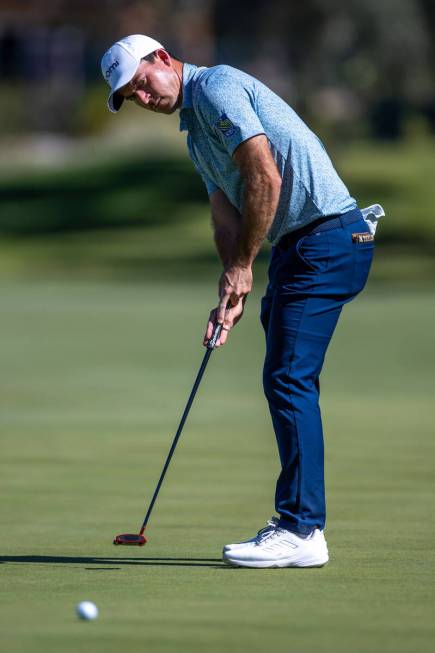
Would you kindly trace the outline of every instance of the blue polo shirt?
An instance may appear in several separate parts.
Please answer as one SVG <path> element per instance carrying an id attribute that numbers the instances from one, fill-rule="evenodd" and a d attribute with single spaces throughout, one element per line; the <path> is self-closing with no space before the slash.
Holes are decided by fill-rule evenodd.
<path id="1" fill-rule="evenodd" d="M 338 175 L 322 143 L 287 103 L 254 77 L 230 66 L 220 65 L 208 68 L 185 63 L 183 67 L 183 99 L 180 111 L 180 129 L 188 131 L 187 140 L 189 155 L 206 186 L 209 195 L 220 188 L 239 212 L 243 213 L 243 179 L 232 157 L 235 150 L 242 142 L 258 134 L 266 135 L 282 181 L 279 203 L 268 238 L 275 245 L 282 236 L 324 216 L 342 214 L 355 208 L 357 204 Z"/>

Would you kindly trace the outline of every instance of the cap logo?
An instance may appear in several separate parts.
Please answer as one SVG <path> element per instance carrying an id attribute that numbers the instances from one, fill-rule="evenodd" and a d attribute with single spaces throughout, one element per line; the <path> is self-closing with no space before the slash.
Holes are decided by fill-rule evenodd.
<path id="1" fill-rule="evenodd" d="M 106 71 L 105 74 L 105 78 L 108 79 L 115 68 L 119 66 L 120 64 L 118 60 L 115 60 L 111 65 Z"/>

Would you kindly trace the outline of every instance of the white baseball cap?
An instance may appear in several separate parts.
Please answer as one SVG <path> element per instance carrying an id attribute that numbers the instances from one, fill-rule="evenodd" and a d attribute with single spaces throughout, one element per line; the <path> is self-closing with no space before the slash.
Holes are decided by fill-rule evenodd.
<path id="1" fill-rule="evenodd" d="M 111 89 L 107 104 L 110 111 L 116 113 L 120 108 L 124 100 L 122 95 L 115 93 L 121 88 L 129 82 L 134 76 L 140 63 L 141 59 L 147 56 L 156 50 L 164 47 L 157 41 L 145 35 L 137 34 L 125 37 L 118 41 L 108 49 L 102 58 L 101 63 L 102 74 L 109 85 Z"/>

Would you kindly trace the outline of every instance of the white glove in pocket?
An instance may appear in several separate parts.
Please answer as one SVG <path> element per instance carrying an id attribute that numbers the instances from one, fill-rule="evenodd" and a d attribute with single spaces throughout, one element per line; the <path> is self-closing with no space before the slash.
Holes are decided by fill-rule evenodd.
<path id="1" fill-rule="evenodd" d="M 378 222 L 385 214 L 383 207 L 379 204 L 375 204 L 361 210 L 364 219 L 372 235 L 375 235 L 376 230 Z"/>

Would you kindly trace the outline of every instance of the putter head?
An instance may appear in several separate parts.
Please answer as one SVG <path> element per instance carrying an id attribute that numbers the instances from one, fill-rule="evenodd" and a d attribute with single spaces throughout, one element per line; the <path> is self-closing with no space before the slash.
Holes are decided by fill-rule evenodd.
<path id="1" fill-rule="evenodd" d="M 148 539 L 144 535 L 138 534 L 121 534 L 116 536 L 113 542 L 114 545 L 142 546 L 144 546 Z"/>

